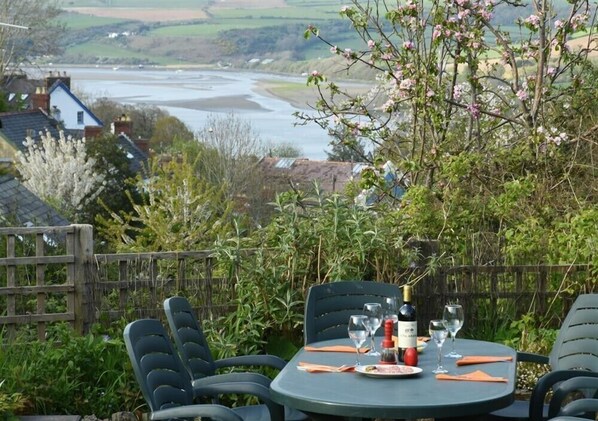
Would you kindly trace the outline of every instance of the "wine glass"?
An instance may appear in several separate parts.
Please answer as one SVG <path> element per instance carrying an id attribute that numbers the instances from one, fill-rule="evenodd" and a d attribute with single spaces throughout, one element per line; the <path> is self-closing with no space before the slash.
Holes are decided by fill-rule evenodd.
<path id="1" fill-rule="evenodd" d="M 348 327 L 348 334 L 350 339 L 352 339 L 355 345 L 357 354 L 356 361 L 356 366 L 360 365 L 359 356 L 360 355 L 359 350 L 366 340 L 369 334 L 369 328 L 367 324 L 368 317 L 364 315 L 351 315 L 349 320 Z"/>
<path id="2" fill-rule="evenodd" d="M 380 356 L 380 352 L 376 351 L 375 342 L 375 334 L 378 329 L 381 325 L 383 316 L 382 307 L 380 303 L 366 303 L 363 308 L 364 314 L 368 319 L 367 325 L 369 329 L 371 338 L 371 348 L 367 355 L 372 356 Z"/>
<path id="3" fill-rule="evenodd" d="M 392 319 L 394 324 L 398 323 L 398 319 L 399 299 L 396 297 L 385 297 L 382 306 L 384 316 L 384 320 Z"/>
<path id="4" fill-rule="evenodd" d="M 431 320 L 429 324 L 429 332 L 430 336 L 437 346 L 438 351 L 437 362 L 437 368 L 432 372 L 436 374 L 443 373 L 447 373 L 449 370 L 444 369 L 442 365 L 442 346 L 444 342 L 448 335 L 448 331 L 446 327 L 446 320 L 441 320 L 437 319 L 435 320 Z"/>
<path id="5" fill-rule="evenodd" d="M 455 351 L 455 338 L 457 333 L 463 325 L 464 321 L 464 314 L 462 306 L 457 304 L 449 304 L 444 307 L 443 317 L 446 321 L 446 325 L 447 329 L 451 336 L 452 340 L 452 350 L 444 357 L 451 358 L 460 358 L 463 356 Z"/>

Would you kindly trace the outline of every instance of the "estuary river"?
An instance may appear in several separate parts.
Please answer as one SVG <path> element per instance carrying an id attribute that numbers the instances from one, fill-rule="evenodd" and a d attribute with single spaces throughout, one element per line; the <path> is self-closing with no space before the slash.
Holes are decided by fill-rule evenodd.
<path id="1" fill-rule="evenodd" d="M 265 81 L 281 80 L 305 83 L 305 77 L 292 77 L 257 73 L 210 70 L 176 70 L 88 68 L 73 68 L 54 68 L 71 76 L 71 89 L 76 93 L 84 93 L 92 98 L 105 97 L 125 104 L 145 104 L 159 106 L 181 120 L 194 132 L 206 127 L 206 119 L 211 115 L 224 115 L 233 113 L 242 120 L 250 122 L 252 127 L 262 140 L 268 144 L 288 143 L 298 148 L 302 156 L 312 159 L 326 159 L 329 139 L 325 131 L 317 125 L 312 123 L 302 126 L 295 126 L 298 121 L 292 114 L 297 111 L 314 112 L 306 106 L 301 110 L 287 101 L 270 95 L 259 86 Z"/>

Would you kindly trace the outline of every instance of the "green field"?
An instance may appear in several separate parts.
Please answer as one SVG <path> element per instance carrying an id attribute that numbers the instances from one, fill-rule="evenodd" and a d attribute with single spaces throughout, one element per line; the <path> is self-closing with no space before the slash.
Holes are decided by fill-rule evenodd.
<path id="1" fill-rule="evenodd" d="M 84 7 L 101 8 L 102 17 L 73 13 L 64 13 L 59 20 L 66 24 L 70 31 L 64 60 L 81 60 L 86 63 L 100 62 L 104 64 L 112 59 L 117 64 L 139 60 L 145 63 L 163 64 L 172 63 L 204 64 L 222 61 L 242 63 L 254 57 L 267 58 L 279 57 L 288 60 L 311 60 L 330 57 L 329 48 L 326 44 L 313 40 L 308 42 L 302 39 L 303 32 L 310 23 L 320 27 L 322 36 L 341 48 L 364 49 L 363 42 L 358 38 L 347 20 L 341 21 L 339 14 L 342 5 L 351 3 L 338 0 L 285 0 L 286 7 L 274 7 L 281 4 L 279 0 L 238 0 L 217 1 L 210 0 L 64 0 L 63 7 Z M 514 13 L 528 13 L 522 10 L 502 9 L 500 14 L 505 22 L 500 28 L 512 34 L 513 39 L 519 39 L 518 28 L 512 23 L 516 17 Z M 107 33 L 131 33 L 134 35 L 111 40 L 107 39 Z M 203 12 L 197 20 L 190 20 L 187 10 Z M 567 0 L 556 0 L 556 8 L 563 8 Z M 254 7 L 235 7 L 246 3 Z M 142 13 L 141 9 L 149 12 L 152 16 Z"/>
<path id="2" fill-rule="evenodd" d="M 154 62 L 159 65 L 175 64 L 177 61 L 171 58 L 158 57 L 150 53 L 145 53 L 132 50 L 99 41 L 88 42 L 72 47 L 70 52 L 73 54 L 80 54 L 85 55 L 92 51 L 97 56 L 101 58 L 124 59 L 136 59 L 140 62 L 148 60 Z"/>
<path id="3" fill-rule="evenodd" d="M 59 19 L 60 22 L 65 24 L 69 29 L 74 30 L 86 29 L 95 27 L 122 23 L 126 21 L 122 20 L 124 19 L 108 18 L 93 16 L 84 15 L 72 13 L 64 13 Z"/>

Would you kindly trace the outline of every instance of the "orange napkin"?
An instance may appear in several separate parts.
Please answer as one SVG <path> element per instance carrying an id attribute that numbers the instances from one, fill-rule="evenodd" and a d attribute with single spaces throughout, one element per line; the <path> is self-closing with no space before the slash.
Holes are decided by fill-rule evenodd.
<path id="1" fill-rule="evenodd" d="M 304 350 L 307 351 L 332 352 L 343 352 L 356 353 L 356 348 L 348 345 L 344 346 L 345 345 L 340 345 L 336 346 L 328 346 L 318 347 L 308 346 L 304 346 Z M 365 353 L 370 350 L 367 348 L 360 348 L 360 353 Z"/>
<path id="2" fill-rule="evenodd" d="M 471 381 L 494 382 L 508 382 L 507 378 L 499 377 L 494 377 L 482 371 L 478 370 L 473 372 L 459 375 L 437 374 L 436 378 L 440 380 L 450 380 Z"/>
<path id="3" fill-rule="evenodd" d="M 478 364 L 487 363 L 497 362 L 512 361 L 512 357 L 488 356 L 466 356 L 456 361 L 456 365 L 459 366 L 474 364 Z"/>
<path id="4" fill-rule="evenodd" d="M 338 367 L 338 366 L 323 365 L 304 362 L 299 362 L 298 365 L 303 370 L 311 373 L 326 372 L 353 372 L 356 368 L 353 366 L 348 366 L 346 365 Z"/>

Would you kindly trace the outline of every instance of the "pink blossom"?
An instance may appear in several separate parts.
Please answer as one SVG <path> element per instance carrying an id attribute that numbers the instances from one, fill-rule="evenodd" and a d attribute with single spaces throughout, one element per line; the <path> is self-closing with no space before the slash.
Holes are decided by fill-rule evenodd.
<path id="1" fill-rule="evenodd" d="M 548 67 L 547 70 L 547 75 L 551 77 L 554 77 L 556 74 L 556 68 L 552 67 Z"/>
<path id="2" fill-rule="evenodd" d="M 521 89 L 519 89 L 516 94 L 519 99 L 519 100 L 524 101 L 528 99 L 528 94 L 525 90 Z"/>
<path id="3" fill-rule="evenodd" d="M 463 93 L 463 89 L 461 85 L 455 85 L 453 89 L 453 97 L 454 99 L 459 100 L 461 97 Z"/>
<path id="4" fill-rule="evenodd" d="M 526 23 L 530 25 L 535 28 L 538 28 L 541 21 L 540 17 L 532 14 L 527 18 L 524 21 L 524 23 Z"/>
<path id="5" fill-rule="evenodd" d="M 319 77 L 320 75 L 320 74 L 317 70 L 313 70 L 311 74 L 313 78 L 314 77 Z"/>
<path id="6" fill-rule="evenodd" d="M 473 118 L 478 119 L 480 116 L 480 105 L 476 103 L 471 103 L 467 108 L 467 110 Z"/>
<path id="7" fill-rule="evenodd" d="M 340 13 L 344 13 L 348 11 L 349 10 L 349 6 L 345 5 L 343 6 L 342 6 L 340 10 L 342 12 Z"/>
<path id="8" fill-rule="evenodd" d="M 330 52 L 333 54 L 337 54 L 338 52 L 338 48 L 337 46 L 333 46 L 330 48 Z"/>
<path id="9" fill-rule="evenodd" d="M 564 28 L 564 23 L 563 21 L 559 19 L 554 22 L 554 25 L 555 29 L 560 29 Z"/>
<path id="10" fill-rule="evenodd" d="M 429 89 L 426 93 L 426 97 L 430 98 L 434 96 L 435 96 L 435 92 L 431 89 Z"/>
<path id="11" fill-rule="evenodd" d="M 372 39 L 368 40 L 367 44 L 369 49 L 373 49 L 375 47 L 375 43 Z"/>
<path id="12" fill-rule="evenodd" d="M 416 82 L 414 79 L 406 79 L 402 80 L 399 86 L 400 89 L 403 90 L 409 90 L 413 88 L 415 86 Z"/>
<path id="13" fill-rule="evenodd" d="M 480 11 L 480 15 L 484 20 L 489 21 L 492 19 L 493 15 L 492 13 L 485 9 L 484 9 Z"/>
<path id="14" fill-rule="evenodd" d="M 437 25 L 434 27 L 433 34 L 433 40 L 437 39 L 441 34 L 442 28 L 442 26 L 441 25 Z"/>
<path id="15" fill-rule="evenodd" d="M 403 48 L 407 50 L 413 50 L 415 48 L 415 44 L 411 41 L 405 41 L 403 44 Z"/>

